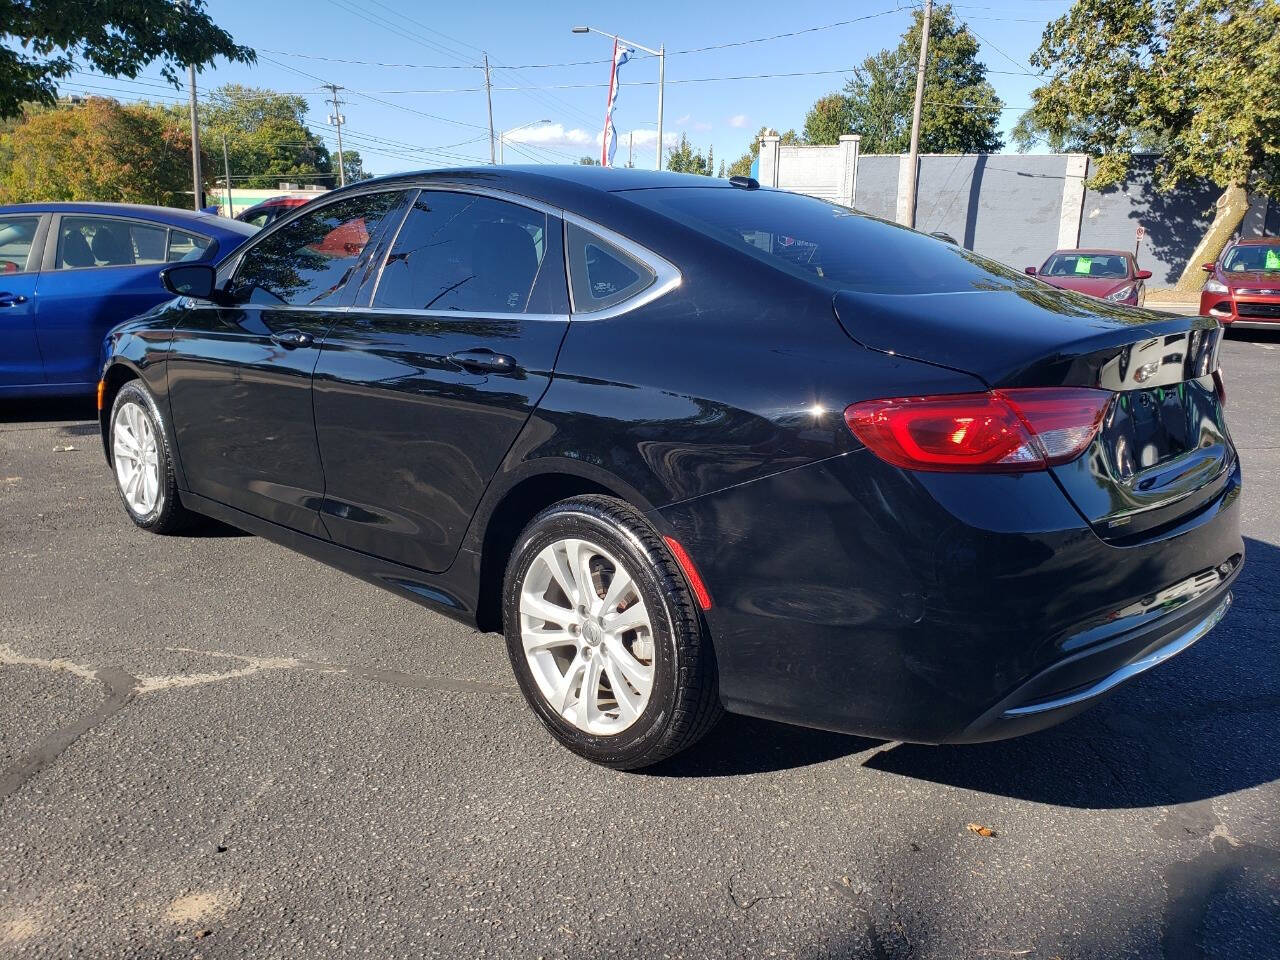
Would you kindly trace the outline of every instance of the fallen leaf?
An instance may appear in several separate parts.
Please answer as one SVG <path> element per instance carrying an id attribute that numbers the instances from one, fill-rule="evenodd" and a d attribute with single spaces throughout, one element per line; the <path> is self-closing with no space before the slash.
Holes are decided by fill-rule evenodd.
<path id="1" fill-rule="evenodd" d="M 976 823 L 971 822 L 966 825 L 968 830 L 982 837 L 993 837 L 997 835 L 995 830 L 989 827 Z"/>

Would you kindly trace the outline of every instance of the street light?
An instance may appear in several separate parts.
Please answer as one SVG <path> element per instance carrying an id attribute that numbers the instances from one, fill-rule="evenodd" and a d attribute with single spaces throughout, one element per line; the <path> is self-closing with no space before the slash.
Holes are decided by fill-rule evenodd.
<path id="1" fill-rule="evenodd" d="M 499 164 L 505 163 L 505 156 L 504 151 L 505 137 L 509 134 L 525 128 L 541 124 L 551 123 L 551 119 L 540 119 L 542 120 L 532 121 L 499 133 Z"/>
<path id="2" fill-rule="evenodd" d="M 658 57 L 659 63 L 658 104 L 657 119 L 657 140 L 655 169 L 662 170 L 662 151 L 663 147 L 662 132 L 664 79 L 665 73 L 665 45 L 662 45 L 656 50 L 635 42 L 626 40 L 616 35 L 588 26 L 573 26 L 570 31 L 576 34 L 596 33 L 610 38 L 622 45 L 639 49 Z"/>

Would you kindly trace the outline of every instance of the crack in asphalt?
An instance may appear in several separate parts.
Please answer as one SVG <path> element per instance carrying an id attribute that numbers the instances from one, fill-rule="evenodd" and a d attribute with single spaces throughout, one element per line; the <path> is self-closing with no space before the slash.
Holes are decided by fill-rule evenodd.
<path id="1" fill-rule="evenodd" d="M 106 696 L 98 706 L 76 720 L 48 734 L 6 770 L 0 772 L 0 803 L 53 763 L 77 739 L 118 713 L 136 697 L 173 689 L 193 687 L 242 678 L 274 670 L 295 670 L 368 679 L 410 689 L 438 692 L 513 696 L 518 693 L 517 687 L 467 679 L 413 674 L 394 670 L 356 667 L 288 657 L 266 657 L 181 647 L 166 647 L 165 651 L 188 653 L 213 658 L 240 661 L 244 666 L 218 672 L 135 676 L 118 667 L 92 667 L 64 658 L 38 658 L 22 654 L 7 644 L 0 644 L 0 666 L 24 666 L 69 673 L 85 680 L 102 682 L 106 688 Z"/>

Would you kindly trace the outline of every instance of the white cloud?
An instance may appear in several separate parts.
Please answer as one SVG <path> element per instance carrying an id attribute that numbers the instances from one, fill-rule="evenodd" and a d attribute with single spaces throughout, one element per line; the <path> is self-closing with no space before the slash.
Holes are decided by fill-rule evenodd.
<path id="1" fill-rule="evenodd" d="M 506 142 L 539 146 L 573 148 L 599 147 L 602 141 L 602 131 L 590 131 L 580 128 L 566 128 L 563 124 L 555 123 L 515 130 L 505 136 Z M 655 130 L 639 128 L 632 131 L 622 130 L 618 131 L 618 150 L 623 153 L 627 148 L 629 136 L 634 135 L 634 145 L 637 150 L 652 150 L 657 138 Z M 664 132 L 663 142 L 668 145 L 675 145 L 679 139 L 676 134 Z"/>
<path id="2" fill-rule="evenodd" d="M 747 115 L 743 114 L 738 114 L 731 117 L 728 122 L 730 127 L 741 128 L 746 126 L 748 121 Z"/>
<path id="3" fill-rule="evenodd" d="M 677 126 L 682 125 L 688 124 L 692 118 L 691 114 L 687 113 L 675 121 Z"/>

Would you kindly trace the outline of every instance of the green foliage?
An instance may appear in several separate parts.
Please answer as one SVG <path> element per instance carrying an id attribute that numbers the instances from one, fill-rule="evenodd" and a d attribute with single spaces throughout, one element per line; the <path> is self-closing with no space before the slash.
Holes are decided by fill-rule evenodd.
<path id="1" fill-rule="evenodd" d="M 1032 93 L 1033 107 L 1027 125 L 1095 157 L 1091 186 L 1104 187 L 1124 180 L 1133 151 L 1155 148 L 1162 154 L 1157 169 L 1157 185 L 1168 190 L 1189 179 L 1207 178 L 1221 187 L 1242 186 L 1276 196 L 1280 179 L 1280 6 L 1275 0 L 1078 0 L 1069 12 L 1049 25 L 1031 63 L 1048 72 L 1048 81 Z"/>
<path id="2" fill-rule="evenodd" d="M 920 151 L 931 153 L 995 152 L 1004 146 L 998 130 L 1002 103 L 986 78 L 986 68 L 977 58 L 979 43 L 966 26 L 957 24 L 949 4 L 935 8 L 931 17 L 920 133 Z M 841 118 L 846 128 L 838 132 L 862 134 L 862 153 L 903 153 L 909 148 L 923 14 L 916 9 L 912 26 L 903 36 L 898 46 L 866 58 L 843 90 L 848 114 Z M 829 123 L 823 127 L 824 134 L 832 127 Z M 827 111 L 834 117 L 840 116 L 833 110 Z"/>
<path id="3" fill-rule="evenodd" d="M 710 151 L 705 158 L 700 150 L 695 152 L 686 135 L 682 133 L 677 147 L 669 151 L 666 169 L 670 171 L 689 173 L 707 176 L 711 176 L 714 171 L 714 162 Z"/>
<path id="4" fill-rule="evenodd" d="M 337 186 L 336 167 L 328 149 L 320 138 L 312 133 L 306 124 L 307 102 L 304 97 L 279 94 L 265 89 L 229 83 L 216 89 L 207 102 L 199 107 L 203 150 L 212 157 L 212 167 L 205 172 L 211 181 L 222 173 L 222 140 L 225 135 L 234 185 L 246 188 L 274 188 L 280 181 L 294 179 L 315 182 L 318 174 L 333 174 L 332 186 Z M 187 109 L 179 107 L 176 112 L 186 123 Z M 347 158 L 348 176 L 351 180 L 350 158 Z"/>
<path id="5" fill-rule="evenodd" d="M 29 105 L 22 121 L 0 130 L 0 203 L 44 201 L 105 201 L 190 206 L 190 133 L 169 123 L 163 114 L 145 105 L 122 106 L 112 99 L 94 97 L 77 106 L 51 108 Z"/>
<path id="6" fill-rule="evenodd" d="M 852 115 L 850 102 L 846 97 L 834 92 L 821 98 L 810 108 L 805 120 L 803 135 L 805 142 L 812 144 L 833 145 L 837 143 L 840 136 L 852 133 Z"/>
<path id="7" fill-rule="evenodd" d="M 56 84 L 81 63 L 110 76 L 136 77 L 144 67 L 159 60 L 162 75 L 176 85 L 186 64 L 205 65 L 218 56 L 245 63 L 255 62 L 254 51 L 238 44 L 205 13 L 203 0 L 179 3 L 168 0 L 122 0 L 86 2 L 82 0 L 9 0 L 0 4 L 0 32 L 6 42 L 0 46 L 0 117 L 19 116 L 25 101 L 53 105 L 56 101 Z"/>
<path id="8" fill-rule="evenodd" d="M 601 165 L 600 161 L 590 156 L 581 156 L 577 164 L 586 166 L 593 165 Z"/>
<path id="9" fill-rule="evenodd" d="M 364 170 L 362 158 L 358 151 L 348 149 L 344 149 L 342 156 L 342 163 L 347 183 L 357 182 L 362 180 L 371 179 L 372 175 Z"/>
<path id="10" fill-rule="evenodd" d="M 747 152 L 728 166 L 728 176 L 750 176 L 751 167 L 759 153 L 759 138 L 766 135 L 778 135 L 776 130 L 766 126 L 762 126 L 750 143 Z M 787 131 L 781 135 L 781 144 L 786 145 L 801 145 L 805 140 L 793 129 Z"/>

